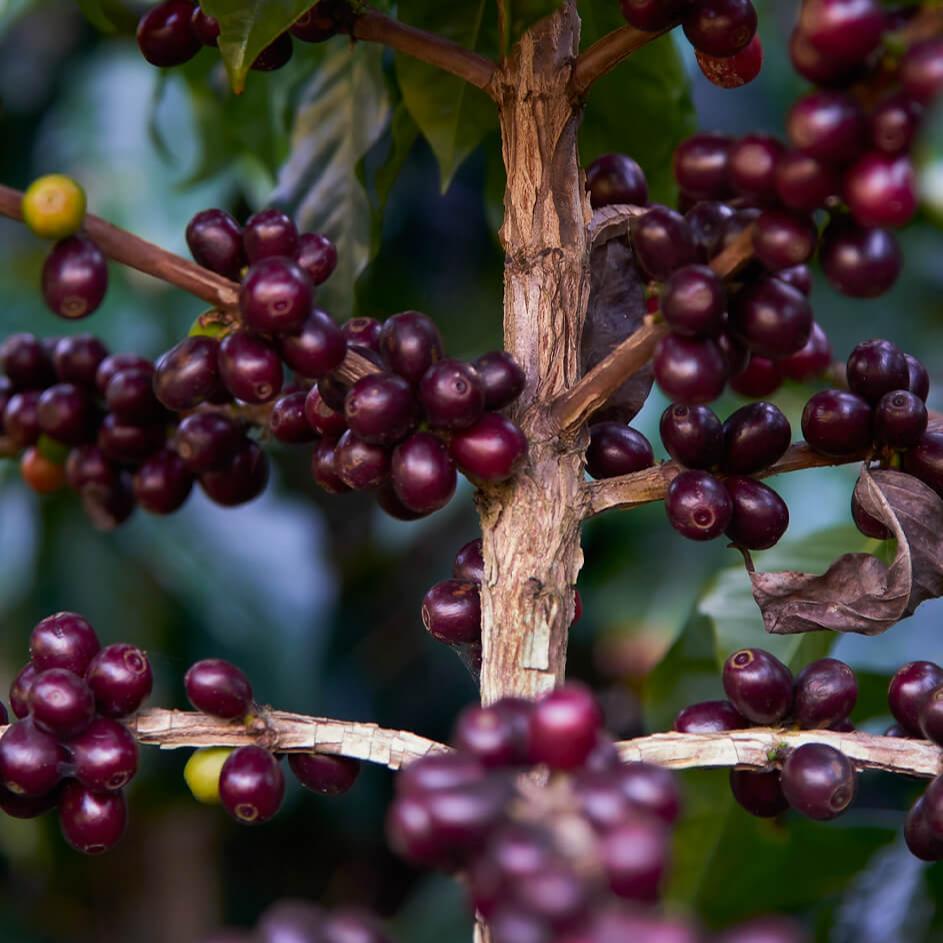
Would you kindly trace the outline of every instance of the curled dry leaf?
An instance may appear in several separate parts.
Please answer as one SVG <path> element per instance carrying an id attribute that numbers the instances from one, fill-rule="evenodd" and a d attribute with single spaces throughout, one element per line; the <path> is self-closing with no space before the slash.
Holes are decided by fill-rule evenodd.
<path id="1" fill-rule="evenodd" d="M 923 601 L 943 595 L 943 502 L 932 489 L 917 479 L 901 472 L 884 470 L 871 472 L 863 468 L 855 492 L 864 509 L 891 529 L 897 542 L 895 558 L 889 566 L 868 553 L 843 554 L 822 576 L 791 571 L 750 574 L 754 598 L 761 609 L 766 631 L 775 634 L 791 634 L 819 630 L 878 635 L 914 611 Z"/>

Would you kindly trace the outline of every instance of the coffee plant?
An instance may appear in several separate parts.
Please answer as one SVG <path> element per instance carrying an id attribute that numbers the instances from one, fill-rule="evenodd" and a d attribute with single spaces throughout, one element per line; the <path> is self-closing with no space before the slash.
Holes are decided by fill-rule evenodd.
<path id="1" fill-rule="evenodd" d="M 77 930 L 62 916 L 36 915 L 29 939 L 192 940 L 193 943 L 378 943 L 473 936 L 479 943 L 808 943 L 939 939 L 943 855 L 943 652 L 936 647 L 869 668 L 863 637 L 904 636 L 943 594 L 943 414 L 935 411 L 938 317 L 922 340 L 905 322 L 938 310 L 943 8 L 936 0 L 487 0 L 434 6 L 425 0 L 85 0 L 55 12 L 100 53 L 148 77 L 147 148 L 167 164 L 195 137 L 203 148 L 183 182 L 135 169 L 189 259 L 104 219 L 123 213 L 107 150 L 80 136 L 36 161 L 5 159 L 0 209 L 11 243 L 41 246 L 42 261 L 16 283 L 27 319 L 12 318 L 0 344 L 0 452 L 50 521 L 53 507 L 69 519 L 45 561 L 43 611 L 7 612 L 11 648 L 9 714 L 0 704 L 0 807 L 10 819 L 56 821 L 71 856 L 122 855 L 108 891 L 153 868 L 134 931 L 100 916 Z M 271 490 L 289 479 L 318 502 L 339 555 L 361 553 L 358 597 L 352 608 L 385 624 L 370 641 L 390 674 L 423 641 L 422 627 L 438 645 L 404 697 L 423 703 L 394 725 L 356 693 L 336 698 L 350 720 L 294 712 L 290 686 L 271 683 L 265 645 L 308 692 L 307 652 L 297 627 L 273 642 L 271 601 L 297 579 L 298 550 L 265 532 Z M 607 551 L 651 588 L 633 598 L 655 621 L 672 607 L 686 614 L 654 633 L 632 625 L 626 643 L 583 658 L 579 639 L 627 618 L 595 574 L 608 566 L 597 537 L 611 512 L 663 506 L 620 532 Z M 174 907 L 152 889 L 187 871 L 193 832 L 227 828 L 249 891 L 223 915 L 177 877 Z M 184 644 L 146 629 L 153 585 L 185 571 L 190 586 L 213 586 L 212 638 Z M 319 861 L 337 836 L 334 804 L 390 790 L 363 858 L 342 881 Z M 187 752 L 181 763 L 162 760 L 184 828 L 167 836 L 160 866 L 145 864 L 157 832 L 134 824 L 156 795 L 133 781 L 152 748 Z M 169 515 L 227 526 L 228 549 L 265 553 L 256 573 L 219 571 Z M 443 189 L 477 190 L 486 211 L 421 188 L 412 211 L 444 216 L 421 240 L 404 222 L 406 179 L 437 164 Z M 491 248 L 479 216 L 488 217 L 503 263 L 503 328 L 467 276 Z M 15 10 L 4 57 L 15 62 L 51 22 L 49 10 Z M 150 554 L 147 590 L 96 570 L 106 554 Z M 437 921 L 393 915 L 423 882 L 448 903 Z M 394 593 L 379 593 L 383 539 L 410 541 Z M 689 85 L 720 114 L 735 111 L 737 135 L 695 126 Z M 173 326 L 155 343 L 139 326 L 157 291 Z M 810 536 L 790 533 L 790 499 L 804 522 L 844 518 L 851 526 Z M 775 99 L 758 106 L 749 85 L 779 69 Z M 913 287 L 923 251 L 938 289 Z M 250 611 L 245 600 L 266 581 L 280 586 Z M 359 691 L 354 666 L 337 668 L 341 687 Z M 370 765 L 393 771 L 392 784 L 371 778 Z"/>

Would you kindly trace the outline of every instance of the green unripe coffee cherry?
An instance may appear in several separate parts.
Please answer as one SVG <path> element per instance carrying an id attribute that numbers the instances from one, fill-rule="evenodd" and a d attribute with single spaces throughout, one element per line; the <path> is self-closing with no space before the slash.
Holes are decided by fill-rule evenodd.
<path id="1" fill-rule="evenodd" d="M 37 178 L 24 193 L 21 205 L 24 220 L 31 230 L 40 237 L 58 240 L 75 233 L 81 226 L 85 216 L 86 198 L 83 188 L 70 177 L 58 173 Z"/>
<path id="2" fill-rule="evenodd" d="M 229 755 L 233 752 L 233 748 L 217 747 L 211 747 L 196 750 L 187 761 L 184 771 L 184 778 L 192 794 L 198 801 L 208 804 L 220 804 L 219 788 L 219 780 L 222 767 Z"/>

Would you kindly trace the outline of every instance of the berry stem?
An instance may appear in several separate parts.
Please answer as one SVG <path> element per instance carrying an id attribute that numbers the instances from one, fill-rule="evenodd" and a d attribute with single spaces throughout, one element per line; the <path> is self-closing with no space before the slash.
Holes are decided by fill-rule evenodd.
<path id="1" fill-rule="evenodd" d="M 627 25 L 605 35 L 579 55 L 574 66 L 571 83 L 573 91 L 580 96 L 584 95 L 595 81 L 614 69 L 623 61 L 643 46 L 670 31 L 673 27 L 657 32 L 646 32 Z"/>

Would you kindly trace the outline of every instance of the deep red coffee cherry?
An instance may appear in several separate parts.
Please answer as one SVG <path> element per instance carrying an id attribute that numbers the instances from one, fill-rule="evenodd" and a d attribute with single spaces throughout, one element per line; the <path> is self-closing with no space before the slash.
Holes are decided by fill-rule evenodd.
<path id="1" fill-rule="evenodd" d="M 58 803 L 60 828 L 64 839 L 75 849 L 85 854 L 94 855 L 103 853 L 116 845 L 123 835 L 127 825 L 127 807 L 123 792 L 99 792 L 91 790 L 77 781 L 65 784 Z"/>
<path id="2" fill-rule="evenodd" d="M 293 753 L 288 755 L 289 766 L 298 780 L 305 788 L 322 795 L 336 796 L 346 793 L 354 784 L 360 772 L 360 762 L 345 757 L 313 753 Z"/>
<path id="3" fill-rule="evenodd" d="M 136 739 L 124 725 L 110 718 L 98 717 L 80 734 L 68 741 L 67 747 L 71 756 L 75 778 L 89 789 L 99 791 L 115 791 L 124 788 L 136 774 L 138 766 L 138 749 Z"/>
<path id="4" fill-rule="evenodd" d="M 926 661 L 916 661 L 901 667 L 891 679 L 888 690 L 888 704 L 892 714 L 902 728 L 911 736 L 921 737 L 920 714 L 932 692 L 943 685 L 943 669 L 934 663 Z"/>
<path id="5" fill-rule="evenodd" d="M 686 337 L 670 333 L 659 342 L 654 355 L 654 372 L 656 380 L 661 388 L 671 399 L 688 406 L 692 406 L 710 402 L 719 397 L 723 390 L 728 373 L 727 362 L 719 346 L 713 339 Z"/>
<path id="6" fill-rule="evenodd" d="M 903 453 L 903 470 L 921 480 L 943 497 L 943 433 L 931 432 L 926 432 L 916 446 Z"/>
<path id="7" fill-rule="evenodd" d="M 234 281 L 238 281 L 246 261 L 242 239 L 242 229 L 230 214 L 220 209 L 208 209 L 196 214 L 190 221 L 186 230 L 186 241 L 193 257 L 198 264 Z M 202 11 L 196 10 L 194 14 L 194 20 Z"/>
<path id="8" fill-rule="evenodd" d="M 861 153 L 867 130 L 866 120 L 861 109 L 851 96 L 843 92 L 828 90 L 816 90 L 802 97 L 791 108 L 787 121 L 787 130 L 790 143 L 804 154 L 826 162 L 842 164 L 855 158 Z"/>
<path id="9" fill-rule="evenodd" d="M 738 804 L 755 817 L 767 818 L 775 817 L 788 809 L 789 804 L 783 793 L 778 770 L 759 772 L 733 769 L 730 773 L 729 780 L 731 791 Z"/>
<path id="10" fill-rule="evenodd" d="M 484 564 L 481 538 L 476 538 L 463 545 L 456 555 L 453 566 L 453 577 L 462 580 L 467 580 L 480 583 L 484 578 Z"/>
<path id="11" fill-rule="evenodd" d="M 776 164 L 775 175 L 776 195 L 783 204 L 790 209 L 804 212 L 810 212 L 824 207 L 829 198 L 839 193 L 841 188 L 841 180 L 837 171 L 832 165 L 797 151 L 788 151 L 781 155 Z"/>
<path id="12" fill-rule="evenodd" d="M 419 398 L 429 423 L 434 427 L 449 429 L 462 429 L 474 424 L 484 412 L 485 398 L 483 386 L 474 366 L 446 357 L 430 367 L 423 376 L 419 386 Z"/>
<path id="13" fill-rule="evenodd" d="M 778 273 L 806 262 L 812 257 L 818 242 L 818 230 L 811 216 L 778 210 L 766 210 L 755 220 L 753 232 L 753 248 L 755 256 L 769 271 Z"/>
<path id="14" fill-rule="evenodd" d="M 600 156 L 586 170 L 586 187 L 589 192 L 591 205 L 595 209 L 609 205 L 618 204 L 645 206 L 648 202 L 648 187 L 644 173 L 638 163 L 627 155 L 614 153 Z"/>
<path id="15" fill-rule="evenodd" d="M 290 34 L 287 32 L 280 35 L 261 51 L 252 64 L 250 68 L 254 70 L 268 72 L 277 70 L 285 66 L 292 57 L 294 48 Z"/>
<path id="16" fill-rule="evenodd" d="M 105 257 L 93 241 L 83 236 L 75 235 L 66 238 L 57 243 L 47 257 L 42 270 L 42 294 L 47 305 L 53 313 L 70 320 L 80 319 L 88 316 L 98 309 L 106 294 L 108 282 L 108 272 Z"/>
<path id="17" fill-rule="evenodd" d="M 346 354 L 348 345 L 343 333 L 326 312 L 316 309 L 311 312 L 297 332 L 277 335 L 278 349 L 287 366 L 301 376 L 311 379 L 323 378 L 341 364 Z"/>
<path id="18" fill-rule="evenodd" d="M 220 376 L 226 388 L 235 397 L 249 403 L 265 403 L 277 397 L 283 385 L 283 368 L 278 354 L 270 343 L 259 336 L 243 331 L 237 331 L 226 336 L 219 346 L 218 366 Z"/>
<path id="19" fill-rule="evenodd" d="M 312 478 L 320 488 L 330 494 L 338 494 L 351 490 L 338 476 L 336 448 L 338 439 L 324 438 L 316 445 L 312 455 L 311 470 Z"/>
<path id="20" fill-rule="evenodd" d="M 452 644 L 470 643 L 479 639 L 481 634 L 481 617 L 479 584 L 452 578 L 436 584 L 427 591 L 423 600 L 421 613 L 424 626 L 435 639 Z"/>
<path id="21" fill-rule="evenodd" d="M 669 486 L 665 502 L 665 506 L 669 521 L 678 532 L 689 539 L 702 541 L 714 539 L 724 532 L 730 522 L 733 506 L 729 493 L 719 480 L 706 471 L 684 471 L 674 479 Z"/>
<path id="22" fill-rule="evenodd" d="M 938 36 L 917 43 L 910 47 L 900 63 L 900 78 L 905 93 L 912 99 L 924 105 L 932 105 L 943 89 L 943 41 Z"/>
<path id="23" fill-rule="evenodd" d="M 764 52 L 762 43 L 758 34 L 742 50 L 730 57 L 713 57 L 699 51 L 696 52 L 696 60 L 703 75 L 713 84 L 722 88 L 738 88 L 751 82 L 759 75 L 762 68 Z"/>
<path id="24" fill-rule="evenodd" d="M 778 366 L 784 377 L 797 380 L 805 380 L 823 374 L 831 364 L 832 356 L 831 345 L 824 331 L 818 323 L 814 321 L 809 340 L 801 350 L 778 362 Z"/>
<path id="25" fill-rule="evenodd" d="M 417 421 L 417 410 L 412 388 L 408 382 L 398 375 L 390 373 L 375 373 L 361 378 L 350 389 L 345 397 L 344 415 L 350 430 L 360 439 L 372 445 L 391 446 L 405 438 L 415 426 Z"/>
<path id="26" fill-rule="evenodd" d="M 920 710 L 919 717 L 920 729 L 926 738 L 938 744 L 943 743 L 943 685 L 930 693 Z"/>
<path id="27" fill-rule="evenodd" d="M 703 132 L 691 136 L 679 144 L 675 151 L 673 160 L 675 177 L 682 192 L 691 200 L 706 200 L 723 199 L 730 195 L 728 161 L 731 139 L 726 135 L 709 132 Z"/>
<path id="28" fill-rule="evenodd" d="M 89 726 L 94 716 L 95 710 L 94 695 L 84 680 L 72 672 L 61 668 L 52 668 L 38 673 L 30 686 L 29 705 L 31 716 L 37 728 L 58 738 L 65 739 L 76 736 Z"/>
<path id="29" fill-rule="evenodd" d="M 463 710 L 456 722 L 453 734 L 453 743 L 458 750 L 473 755 L 485 768 L 499 768 L 512 766 L 527 761 L 527 756 L 522 754 L 518 726 L 512 716 L 495 705 L 488 707 L 472 706 Z"/>
<path id="30" fill-rule="evenodd" d="M 280 397 L 275 403 L 269 418 L 268 428 L 274 438 L 281 442 L 295 444 L 314 441 L 318 436 L 308 423 L 305 413 L 306 391 L 299 391 Z"/>
<path id="31" fill-rule="evenodd" d="M 731 541 L 741 547 L 752 550 L 764 550 L 774 546 L 781 538 L 789 525 L 789 512 L 785 502 L 772 488 L 750 477 L 740 476 L 731 476 L 724 479 L 724 485 L 731 497 L 733 508 L 730 522 L 725 531 Z"/>
<path id="32" fill-rule="evenodd" d="M 846 373 L 849 387 L 852 391 L 874 405 L 886 394 L 899 390 L 906 390 L 909 382 L 909 368 L 903 352 L 889 340 L 874 339 L 859 343 L 850 354 L 846 366 Z"/>
<path id="33" fill-rule="evenodd" d="M 779 140 L 771 136 L 759 134 L 750 134 L 731 144 L 728 160 L 729 173 L 731 182 L 736 191 L 743 195 L 757 199 L 768 200 L 776 196 L 775 173 L 777 163 L 785 148 Z"/>
<path id="34" fill-rule="evenodd" d="M 390 368 L 412 384 L 418 384 L 429 367 L 443 356 L 443 343 L 437 327 L 432 320 L 425 315 L 414 311 L 408 311 L 391 317 L 384 322 L 379 341 L 380 352 Z"/>
<path id="35" fill-rule="evenodd" d="M 851 499 L 851 512 L 853 521 L 860 532 L 866 536 L 879 540 L 889 539 L 892 535 L 891 530 L 875 517 L 864 510 L 855 491 Z"/>
<path id="36" fill-rule="evenodd" d="M 203 336 L 193 336 L 185 339 L 163 354 L 157 362 L 154 373 L 153 386 L 157 399 L 168 409 L 179 412 L 190 410 L 206 400 L 216 400 L 225 393 L 218 369 L 219 344 L 216 339 Z"/>
<path id="37" fill-rule="evenodd" d="M 449 454 L 463 472 L 474 479 L 490 482 L 504 481 L 511 477 L 526 459 L 528 449 L 526 437 L 514 422 L 496 413 L 486 413 L 473 425 L 454 433 L 450 441 Z"/>
<path id="38" fill-rule="evenodd" d="M 884 15 L 876 0 L 811 0 L 803 6 L 799 20 L 799 27 L 809 42 L 823 54 L 842 62 L 854 62 L 865 59 L 880 43 L 885 24 Z"/>
<path id="39" fill-rule="evenodd" d="M 730 388 L 742 396 L 753 398 L 761 398 L 770 396 L 779 389 L 783 381 L 783 374 L 780 368 L 781 360 L 774 360 L 756 355 L 750 355 L 748 364 L 742 371 L 730 377 L 729 384 Z"/>
<path id="40" fill-rule="evenodd" d="M 638 471 L 650 467 L 655 463 L 652 448 L 646 437 L 636 430 L 617 422 L 603 422 L 590 426 L 590 443 L 586 452 L 586 465 L 588 473 L 596 479 L 610 478 Z"/>
<path id="41" fill-rule="evenodd" d="M 872 411 L 867 402 L 859 396 L 842 390 L 825 390 L 813 395 L 807 403 L 803 411 L 801 424 L 803 435 L 811 447 L 822 454 L 838 457 L 855 454 L 868 449 L 872 440 Z"/>
<path id="42" fill-rule="evenodd" d="M 908 849 L 913 855 L 921 860 L 931 862 L 943 860 L 943 837 L 934 831 L 930 824 L 927 812 L 926 797 L 922 795 L 908 813 L 905 821 L 904 832 L 905 839 Z"/>
<path id="43" fill-rule="evenodd" d="M 670 847 L 670 834 L 661 822 L 645 817 L 638 817 L 621 824 L 606 833 L 601 842 L 601 857 L 610 888 L 619 898 L 641 902 L 652 902 L 658 898 L 663 878 L 667 870 Z"/>
<path id="44" fill-rule="evenodd" d="M 4 788 L 17 795 L 36 797 L 48 795 L 60 782 L 63 754 L 60 745 L 55 737 L 40 730 L 31 719 L 21 719 L 8 726 L 0 739 L 0 783 Z"/>
<path id="45" fill-rule="evenodd" d="M 871 298 L 881 296 L 894 285 L 902 268 L 902 256 L 894 235 L 885 229 L 861 227 L 850 221 L 835 221 L 828 226 L 823 235 L 819 256 L 825 275 L 837 290 L 850 297 Z"/>
<path id="46" fill-rule="evenodd" d="M 251 745 L 238 748 L 226 760 L 221 770 L 219 782 L 220 800 L 225 809 L 238 821 L 244 824 L 261 824 L 271 819 L 279 810 L 284 794 L 284 778 L 278 760 L 259 746 Z"/>
<path id="47" fill-rule="evenodd" d="M 724 471 L 739 474 L 747 474 L 755 472 L 774 464 L 785 452 L 791 441 L 791 426 L 782 411 L 772 403 L 759 402 L 744 406 L 732 413 L 724 424 L 724 455 L 722 464 Z"/>
<path id="48" fill-rule="evenodd" d="M 573 769 L 582 765 L 596 744 L 597 735 L 602 723 L 601 712 L 591 692 L 580 684 L 569 683 L 544 697 L 535 707 L 530 719 L 529 734 L 531 758 L 534 763 L 545 763 L 555 769 Z"/>
<path id="49" fill-rule="evenodd" d="M 191 25 L 194 9 L 190 0 L 165 0 L 147 11 L 141 18 L 137 27 L 137 41 L 144 58 L 153 65 L 164 68 L 180 65 L 192 59 L 203 45 Z"/>
<path id="50" fill-rule="evenodd" d="M 796 677 L 793 710 L 795 722 L 801 727 L 809 729 L 815 728 L 824 729 L 848 718 L 857 700 L 858 687 L 855 675 L 851 668 L 845 663 L 833 658 L 823 658 L 808 664 Z"/>
<path id="51" fill-rule="evenodd" d="M 797 748 L 790 753 L 782 769 L 781 782 L 784 795 L 794 809 L 812 819 L 827 820 L 834 818 L 846 810 L 853 800 L 856 789 L 857 774 L 850 760 L 842 753 L 829 745 L 821 743 L 807 743 Z"/>
<path id="52" fill-rule="evenodd" d="M 684 14 L 683 27 L 685 35 L 695 49 L 708 55 L 722 58 L 735 55 L 750 43 L 757 30 L 757 14 L 750 0 L 701 0 Z"/>
<path id="53" fill-rule="evenodd" d="M 82 677 L 90 662 L 101 646 L 93 627 L 79 614 L 67 612 L 60 612 L 44 618 L 32 630 L 29 646 L 32 661 L 39 672 L 52 668 L 64 668 Z"/>
<path id="54" fill-rule="evenodd" d="M 197 413 L 184 418 L 178 427 L 174 445 L 175 450 L 188 469 L 197 474 L 222 468 L 231 462 L 244 441 L 244 436 L 239 426 L 227 417 L 214 413 Z"/>
<path id="55" fill-rule="evenodd" d="M 490 410 L 500 410 L 512 403 L 522 393 L 525 383 L 525 375 L 523 370 L 510 354 L 504 351 L 494 351 L 483 355 L 472 363 L 477 373 L 485 396 L 485 409 Z"/>
<path id="56" fill-rule="evenodd" d="M 876 444 L 898 449 L 907 449 L 918 444 L 927 428 L 928 416 L 924 400 L 907 390 L 898 390 L 886 394 L 879 400 L 874 411 L 874 436 Z"/>
<path id="57" fill-rule="evenodd" d="M 722 330 L 726 316 L 727 296 L 723 281 L 708 266 L 692 265 L 676 270 L 666 282 L 661 298 L 660 306 L 663 317 L 673 331 L 681 334 L 706 337 L 715 336 Z"/>
<path id="58" fill-rule="evenodd" d="M 112 488 L 120 478 L 120 470 L 115 466 L 96 445 L 82 445 L 70 450 L 65 467 L 66 480 L 69 487 L 81 494 L 88 490 Z"/>
<path id="59" fill-rule="evenodd" d="M 108 645 L 97 653 L 89 665 L 85 678 L 94 695 L 98 712 L 109 718 L 120 718 L 135 713 L 151 692 L 153 683 L 152 670 L 146 655 L 141 649 L 126 643 Z"/>
<path id="60" fill-rule="evenodd" d="M 680 214 L 663 206 L 654 206 L 643 215 L 632 220 L 630 236 L 637 262 L 648 277 L 658 281 L 665 281 L 676 269 L 699 261 L 697 248 L 690 227 Z"/>
<path id="61" fill-rule="evenodd" d="M 723 453 L 723 427 L 717 416 L 707 406 L 689 406 L 674 404 L 666 409 L 661 418 L 659 428 L 662 443 L 672 458 L 685 467 L 696 469 L 709 469 L 720 463 Z"/>
<path id="62" fill-rule="evenodd" d="M 758 725 L 772 725 L 782 721 L 791 710 L 793 698 L 793 680 L 791 672 L 781 661 L 765 650 L 753 648 L 741 650 L 730 655 L 724 664 L 723 673 L 724 690 L 731 702 L 742 715 Z"/>
<path id="63" fill-rule="evenodd" d="M 304 233 L 299 236 L 299 243 L 296 261 L 299 267 L 307 274 L 313 285 L 317 286 L 325 282 L 336 269 L 338 258 L 336 247 L 332 241 L 322 234 L 316 233 Z"/>
<path id="64" fill-rule="evenodd" d="M 37 404 L 36 415 L 39 427 L 42 433 L 64 444 L 77 445 L 94 438 L 95 408 L 86 390 L 72 384 L 62 383 L 50 387 L 41 394 Z"/>
<path id="65" fill-rule="evenodd" d="M 718 700 L 695 703 L 681 710 L 674 720 L 674 731 L 686 733 L 713 733 L 744 728 L 751 725 L 728 700 Z"/>
<path id="66" fill-rule="evenodd" d="M 268 333 L 293 333 L 301 329 L 312 308 L 314 294 L 310 280 L 301 268 L 290 259 L 278 257 L 264 257 L 251 266 L 242 282 L 240 290 L 240 309 L 244 323 L 252 330 Z"/>
<path id="67" fill-rule="evenodd" d="M 28 697 L 30 688 L 38 672 L 33 662 L 28 662 L 18 673 L 11 684 L 9 694 L 10 708 L 15 717 L 21 719 L 27 717 L 29 712 L 29 704 Z"/>
<path id="68" fill-rule="evenodd" d="M 133 482 L 134 496 L 141 508 L 153 514 L 166 515 L 178 510 L 185 503 L 191 492 L 194 480 L 193 476 L 177 453 L 170 449 L 164 449 L 148 457 L 134 473 Z"/>
<path id="69" fill-rule="evenodd" d="M 767 277 L 751 284 L 736 295 L 730 307 L 731 324 L 735 332 L 754 353 L 773 359 L 790 355 L 801 349 L 809 339 L 813 321 L 812 310 L 807 298 L 797 289 L 774 277 Z"/>
<path id="70" fill-rule="evenodd" d="M 243 243 L 246 256 L 251 264 L 263 259 L 273 257 L 281 257 L 294 260 L 298 250 L 298 234 L 294 223 L 285 213 L 277 209 L 271 208 L 252 215 L 247 221 L 243 230 Z"/>
<path id="71" fill-rule="evenodd" d="M 362 490 L 376 488 L 389 478 L 391 467 L 391 453 L 386 447 L 365 442 L 354 434 L 352 430 L 346 430 L 334 447 L 334 468 L 338 476 L 347 487 L 356 490 Z"/>
<path id="72" fill-rule="evenodd" d="M 667 825 L 673 825 L 681 813 L 681 797 L 675 776 L 665 768 L 644 762 L 631 762 L 618 765 L 617 781 L 620 789 L 633 806 L 640 810 L 655 816 Z"/>
<path id="73" fill-rule="evenodd" d="M 337 438 L 345 431 L 347 427 L 343 412 L 338 412 L 330 408 L 324 401 L 317 386 L 313 386 L 308 392 L 305 401 L 305 413 L 307 421 L 314 431 L 320 435 L 330 438 Z"/>
<path id="74" fill-rule="evenodd" d="M 397 496 L 407 508 L 418 513 L 426 513 L 437 510 L 447 504 L 454 493 L 457 481 L 455 467 L 444 444 L 435 435 L 419 431 L 399 444 L 393 452 L 391 470 L 393 487 Z"/>
<path id="75" fill-rule="evenodd" d="M 916 174 L 908 155 L 889 155 L 875 151 L 861 156 L 844 174 L 844 197 L 856 222 L 863 226 L 873 226 L 899 227 L 906 225 L 916 213 L 918 202 Z"/>
<path id="76" fill-rule="evenodd" d="M 908 353 L 904 354 L 908 364 L 909 378 L 907 389 L 925 402 L 929 393 L 929 375 L 924 365 L 915 357 Z"/>
<path id="77" fill-rule="evenodd" d="M 620 0 L 620 6 L 624 17 L 629 24 L 643 31 L 658 32 L 678 23 L 687 6 L 687 0 Z"/>
<path id="78" fill-rule="evenodd" d="M 196 709 L 212 716 L 228 719 L 243 717 L 252 706 L 253 693 L 249 680 L 239 668 L 222 659 L 206 659 L 193 664 L 188 670 L 184 679 L 187 697 Z"/>

